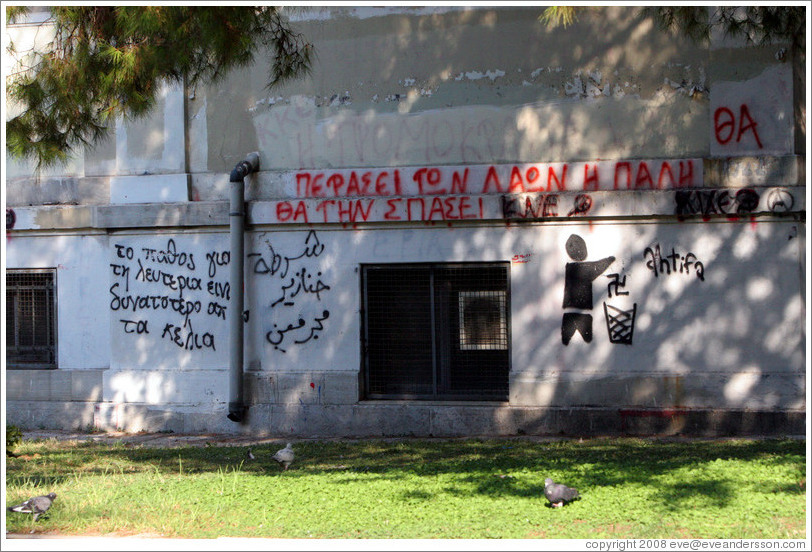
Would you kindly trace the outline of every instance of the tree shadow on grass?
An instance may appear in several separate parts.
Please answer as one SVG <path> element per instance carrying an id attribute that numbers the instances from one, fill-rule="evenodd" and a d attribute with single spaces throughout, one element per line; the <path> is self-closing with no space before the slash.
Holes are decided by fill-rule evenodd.
<path id="1" fill-rule="evenodd" d="M 271 458 L 277 445 L 251 446 L 256 460 L 248 461 L 246 446 L 155 448 L 114 445 L 72 446 L 56 444 L 39 447 L 36 460 L 12 459 L 7 463 L 6 486 L 30 486 L 49 488 L 75 476 L 124 475 L 143 473 L 188 474 L 237 471 L 263 478 L 300 478 L 314 475 L 335 474 L 335 484 L 349 484 L 374 478 L 387 480 L 455 476 L 456 483 L 440 491 L 429 491 L 417 488 L 406 492 L 404 499 L 429 501 L 435 492 L 444 492 L 460 496 L 484 495 L 494 497 L 543 498 L 543 478 L 551 477 L 586 491 L 608 487 L 644 487 L 655 490 L 649 496 L 670 511 L 694 504 L 724 506 L 735 498 L 734 483 L 726 478 L 722 469 L 718 478 L 699 472 L 695 480 L 668 481 L 663 478 L 675 470 L 698 469 L 709 463 L 729 459 L 754 462 L 776 467 L 797 465 L 800 482 L 805 461 L 805 442 L 788 440 L 681 442 L 660 442 L 637 439 L 593 439 L 585 441 L 542 441 L 532 439 L 436 440 L 305 442 L 294 445 L 298 457 L 290 470 L 283 472 Z M 771 486 L 762 492 L 805 493 L 805 486 L 795 482 Z"/>

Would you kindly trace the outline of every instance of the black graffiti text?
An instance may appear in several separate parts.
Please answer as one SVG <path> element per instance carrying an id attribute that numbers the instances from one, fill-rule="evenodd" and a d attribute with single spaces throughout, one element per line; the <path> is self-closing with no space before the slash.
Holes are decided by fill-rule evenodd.
<path id="1" fill-rule="evenodd" d="M 125 265 L 113 264 L 111 262 L 110 266 L 113 272 L 113 275 L 124 278 L 125 282 L 125 290 L 129 292 L 129 283 L 130 267 Z"/>
<path id="2" fill-rule="evenodd" d="M 184 252 L 178 253 L 174 239 L 168 239 L 166 248 L 159 250 L 143 247 L 142 250 L 144 260 L 161 264 L 177 265 L 179 267 L 185 267 L 192 272 L 196 267 L 193 254 Z M 129 255 L 127 259 L 133 259 Z M 128 250 L 133 249 L 128 247 Z"/>
<path id="3" fill-rule="evenodd" d="M 323 274 L 319 272 L 314 276 L 308 272 L 306 268 L 302 268 L 282 286 L 282 295 L 270 306 L 273 307 L 282 302 L 286 306 L 292 306 L 292 301 L 300 292 L 305 293 L 314 294 L 319 301 L 321 292 L 329 290 L 330 286 L 325 284 L 320 278 Z"/>
<path id="4" fill-rule="evenodd" d="M 230 282 L 221 282 L 210 280 L 207 284 L 207 292 L 214 297 L 223 298 L 229 301 L 230 297 Z"/>
<path id="5" fill-rule="evenodd" d="M 692 270 L 699 280 L 704 281 L 705 268 L 703 263 L 697 260 L 696 256 L 690 252 L 684 254 L 678 253 L 673 247 L 670 252 L 672 253 L 662 256 L 660 244 L 656 244 L 653 248 L 649 247 L 645 249 L 643 256 L 646 263 L 646 267 L 653 272 L 655 277 L 662 275 L 681 274 L 690 275 Z"/>
<path id="6" fill-rule="evenodd" d="M 744 215 L 752 213 L 757 209 L 760 198 L 759 193 L 752 189 L 746 188 L 733 192 L 726 190 L 680 190 L 675 193 L 676 215 L 683 216 L 701 215 L 706 217 L 713 215 Z"/>
<path id="7" fill-rule="evenodd" d="M 249 253 L 248 258 L 256 257 L 253 269 L 254 273 L 259 274 L 273 276 L 278 274 L 280 278 L 286 278 L 290 268 L 291 262 L 312 257 L 318 257 L 324 250 L 325 246 L 321 244 L 315 231 L 310 230 L 304 242 L 304 247 L 301 253 L 296 256 L 284 256 L 276 252 L 273 246 L 270 242 L 266 242 L 270 251 L 270 255 L 268 261 L 259 253 Z"/>
<path id="8" fill-rule="evenodd" d="M 129 320 L 121 319 L 120 322 L 124 324 L 124 332 L 127 333 L 145 334 L 149 334 L 148 325 L 148 320 Z"/>
<path id="9" fill-rule="evenodd" d="M 529 219 L 553 217 L 559 217 L 559 207 L 561 198 L 559 194 L 525 193 L 523 194 L 502 195 L 502 211 L 504 219 Z M 592 206 L 592 198 L 587 194 L 577 194 L 572 200 L 572 206 L 567 209 L 566 217 L 582 216 L 587 214 Z"/>
<path id="10" fill-rule="evenodd" d="M 208 261 L 208 275 L 210 279 L 216 276 L 218 266 L 224 266 L 230 264 L 230 251 L 225 250 L 220 252 L 213 251 L 205 254 Z"/>
<path id="11" fill-rule="evenodd" d="M 154 283 L 160 283 L 172 290 L 179 292 L 180 299 L 183 295 L 184 290 L 202 290 L 202 279 L 192 276 L 177 275 L 161 270 L 143 266 L 140 259 L 136 259 L 139 269 L 136 275 L 136 280 Z"/>
<path id="12" fill-rule="evenodd" d="M 179 347 L 190 351 L 207 348 L 216 351 L 214 335 L 208 332 L 200 334 L 184 327 L 180 327 L 168 322 L 165 326 L 161 336 L 162 339 L 167 339 Z"/>
<path id="13" fill-rule="evenodd" d="M 167 310 L 172 311 L 184 317 L 185 321 L 193 314 L 201 312 L 202 304 L 199 300 L 187 300 L 177 297 L 171 297 L 164 295 L 119 295 L 116 291 L 120 285 L 117 281 L 110 287 L 109 291 L 112 296 L 110 304 L 111 310 L 116 311 L 122 310 L 126 311 L 130 311 L 134 313 L 146 310 Z"/>
<path id="14" fill-rule="evenodd" d="M 212 301 L 208 305 L 207 310 L 207 314 L 216 316 L 224 320 L 226 319 L 226 315 L 227 307 L 216 302 Z"/>
<path id="15" fill-rule="evenodd" d="M 273 345 L 275 349 L 284 353 L 287 350 L 282 348 L 283 343 L 291 332 L 297 333 L 300 329 L 304 332 L 310 330 L 307 334 L 302 333 L 301 337 L 293 339 L 293 343 L 299 345 L 306 343 L 312 339 L 318 339 L 320 333 L 324 328 L 323 321 L 329 318 L 329 311 L 323 310 L 321 317 L 315 317 L 312 326 L 308 327 L 304 319 L 300 317 L 295 324 L 291 323 L 282 328 L 276 324 L 273 325 L 273 329 L 266 334 L 266 340 Z"/>

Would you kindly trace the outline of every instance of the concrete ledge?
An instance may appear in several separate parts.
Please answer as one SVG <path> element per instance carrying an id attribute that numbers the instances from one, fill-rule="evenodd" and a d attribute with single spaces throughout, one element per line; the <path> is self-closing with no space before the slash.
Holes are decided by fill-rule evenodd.
<path id="1" fill-rule="evenodd" d="M 354 404 L 358 402 L 359 375 L 357 371 L 306 372 L 300 373 L 255 371 L 245 373 L 244 380 L 246 401 L 249 405 L 266 404 L 303 404 L 307 405 Z"/>
<path id="2" fill-rule="evenodd" d="M 78 177 L 74 176 L 56 177 L 46 177 L 33 176 L 29 177 L 17 177 L 7 178 L 5 183 L 6 187 L 5 194 L 8 207 L 17 207 L 37 205 L 91 205 L 106 204 L 110 202 L 110 190 L 109 177 Z"/>
<path id="3" fill-rule="evenodd" d="M 189 174 L 167 174 L 136 176 L 116 176 L 110 178 L 110 203 L 115 204 L 168 203 L 181 203 L 189 201 Z"/>
<path id="4" fill-rule="evenodd" d="M 805 378 L 803 372 L 783 373 L 712 373 L 692 374 L 688 377 L 665 374 L 618 374 L 584 377 L 573 379 L 573 374 L 568 373 L 556 378 L 535 377 L 531 374 L 511 374 L 510 387 L 510 402 L 511 406 L 563 408 L 588 406 L 626 408 L 682 408 L 705 409 L 712 405 L 725 409 L 758 410 L 797 410 L 805 408 Z M 724 392 L 734 377 L 741 377 L 758 388 L 759 393 L 743 393 L 739 395 Z"/>
<path id="5" fill-rule="evenodd" d="M 45 401 L 68 402 L 97 402 L 102 400 L 103 375 L 105 370 L 101 369 L 89 370 L 22 370 L 6 369 L 6 401 Z"/>
<path id="6" fill-rule="evenodd" d="M 750 156 L 715 158 L 705 158 L 703 167 L 704 183 L 705 187 L 721 187 L 734 188 L 760 186 L 801 186 L 805 181 L 805 156 L 789 155 L 787 156 Z"/>
<path id="7" fill-rule="evenodd" d="M 93 427 L 107 431 L 146 432 L 168 431 L 191 434 L 214 433 L 303 438 L 459 437 L 527 435 L 550 436 L 645 435 L 675 435 L 705 437 L 740 436 L 778 436 L 806 434 L 805 411 L 786 411 L 685 409 L 671 416 L 622 416 L 618 408 L 543 408 L 499 406 L 454 406 L 410 404 L 302 405 L 273 405 L 263 404 L 250 406 L 246 423 L 236 424 L 227 419 L 225 406 L 205 410 L 170 410 L 158 406 L 126 404 L 40 401 L 8 401 L 7 406 L 7 422 L 25 429 L 57 429 L 72 430 Z"/>
<path id="8" fill-rule="evenodd" d="M 154 188 L 152 179 L 163 177 L 184 178 L 184 185 L 173 184 L 173 190 L 197 201 L 228 201 L 228 172 L 218 173 L 164 174 L 133 176 L 114 176 L 14 177 L 6 180 L 7 206 L 12 207 L 35 205 L 77 204 L 82 205 L 102 205 L 127 201 L 139 201 L 126 192 L 130 178 L 134 182 L 146 182 Z M 700 188 L 735 188 L 759 186 L 779 186 L 784 187 L 803 186 L 805 182 L 805 155 L 767 155 L 766 156 L 710 157 L 702 159 L 702 180 Z M 297 171 L 286 170 L 282 171 L 260 171 L 247 180 L 246 201 L 270 201 L 295 197 Z M 167 201 L 160 193 L 157 197 L 152 189 L 144 201 Z M 407 167 L 388 167 L 387 170 L 403 169 Z M 131 190 L 138 195 L 147 190 Z M 122 189 L 128 197 L 120 198 Z M 464 165 L 470 168 L 475 169 L 478 165 Z"/>
<path id="9" fill-rule="evenodd" d="M 95 208 L 94 227 L 101 228 L 174 227 L 205 226 L 228 226 L 228 202 L 189 202 L 187 203 L 148 203 L 110 206 L 99 206 Z"/>
<path id="10" fill-rule="evenodd" d="M 447 222 L 451 224 L 477 223 L 500 224 L 558 220 L 635 218 L 650 219 L 654 217 L 681 220 L 693 218 L 731 220 L 746 217 L 796 217 L 806 212 L 806 188 L 801 186 L 784 187 L 704 188 L 669 190 L 626 190 L 590 192 L 587 199 L 583 192 L 485 194 L 465 196 L 376 197 L 325 199 L 292 199 L 273 201 L 252 201 L 247 204 L 247 224 L 254 225 L 372 224 Z M 227 227 L 229 206 L 227 201 L 195 202 L 184 201 L 172 203 L 139 203 L 94 206 L 76 205 L 13 207 L 7 211 L 8 231 L 149 228 Z"/>
<path id="11" fill-rule="evenodd" d="M 84 430 L 94 426 L 94 403 L 89 402 L 45 401 L 21 401 L 7 400 L 6 405 L 6 424 L 15 425 L 24 430 L 31 429 Z"/>

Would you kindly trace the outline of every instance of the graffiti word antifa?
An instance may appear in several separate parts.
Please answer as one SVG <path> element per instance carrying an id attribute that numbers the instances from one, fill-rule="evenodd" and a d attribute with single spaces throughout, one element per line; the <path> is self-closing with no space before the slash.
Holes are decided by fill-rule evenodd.
<path id="1" fill-rule="evenodd" d="M 696 255 L 690 252 L 684 254 L 678 253 L 673 247 L 670 254 L 662 255 L 660 244 L 656 244 L 653 248 L 649 247 L 645 249 L 643 256 L 646 261 L 646 266 L 657 278 L 660 275 L 669 275 L 678 273 L 688 275 L 690 274 L 693 266 L 693 272 L 699 280 L 704 281 L 705 268 L 703 263 L 697 260 Z"/>

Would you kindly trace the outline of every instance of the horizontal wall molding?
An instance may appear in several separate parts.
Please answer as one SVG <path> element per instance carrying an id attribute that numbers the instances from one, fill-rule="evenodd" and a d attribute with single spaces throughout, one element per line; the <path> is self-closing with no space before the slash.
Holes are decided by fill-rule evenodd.
<path id="1" fill-rule="evenodd" d="M 394 437 L 438 437 L 451 438 L 487 435 L 495 436 L 652 435 L 689 435 L 699 437 L 748 436 L 804 436 L 806 413 L 800 410 L 758 410 L 736 409 L 625 410 L 621 408 L 562 408 L 417 404 L 366 404 L 323 406 L 319 405 L 256 405 L 250 408 L 245 425 L 235 424 L 227 419 L 225 407 L 207 412 L 186 412 L 140 404 L 89 403 L 9 400 L 7 404 L 8 423 L 25 428 L 80 430 L 92 427 L 105 431 L 149 432 L 168 431 L 183 434 L 249 434 L 256 437 L 357 438 Z"/>
<path id="2" fill-rule="evenodd" d="M 805 186 L 805 156 L 783 156 L 746 156 L 718 158 L 601 160 L 549 163 L 407 166 L 293 170 L 262 170 L 247 178 L 246 199 L 252 201 L 319 198 L 424 195 L 439 194 L 458 194 L 464 185 L 468 194 L 565 191 L 582 192 L 653 189 L 661 190 L 685 188 L 738 188 L 752 186 Z M 228 200 L 229 173 L 182 173 L 178 174 L 148 174 L 136 176 L 112 176 L 14 177 L 5 179 L 7 207 L 59 205 L 105 205 L 121 203 L 165 202 L 170 196 L 168 187 L 184 201 L 206 202 Z"/>
<path id="3" fill-rule="evenodd" d="M 441 195 L 250 201 L 247 206 L 247 224 L 252 225 L 356 225 L 370 223 L 462 224 L 480 221 L 515 223 L 534 221 L 644 219 L 668 217 L 677 220 L 719 218 L 733 220 L 762 216 L 792 216 L 806 212 L 806 188 L 799 186 L 787 187 L 748 187 L 739 189 L 717 188 L 700 188 L 658 191 L 653 190 L 576 192 L 540 192 L 464 195 Z M 130 204 L 98 206 L 66 206 L 14 207 L 7 209 L 7 231 L 27 231 L 90 229 L 179 228 L 189 227 L 228 226 L 228 203 L 224 201 L 208 202 Z"/>
<path id="4" fill-rule="evenodd" d="M 189 174 L 165 174 L 134 176 L 116 176 L 110 178 L 110 204 L 172 203 L 180 203 L 189 201 Z"/>

